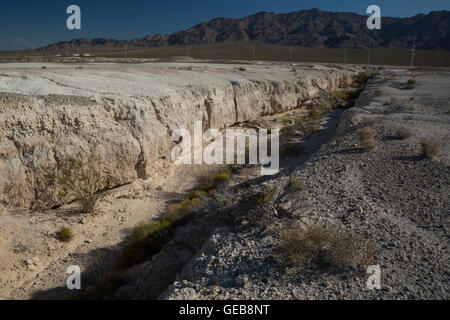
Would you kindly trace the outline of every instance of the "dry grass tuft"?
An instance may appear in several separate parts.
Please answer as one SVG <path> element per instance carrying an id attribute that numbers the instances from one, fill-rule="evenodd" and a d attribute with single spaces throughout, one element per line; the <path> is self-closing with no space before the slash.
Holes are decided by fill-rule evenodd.
<path id="1" fill-rule="evenodd" d="M 369 150 L 375 150 L 377 146 L 375 140 L 375 136 L 376 132 L 373 128 L 369 127 L 365 127 L 365 128 L 360 129 L 357 131 L 357 135 L 361 145 L 365 148 Z"/>
<path id="2" fill-rule="evenodd" d="M 438 146 L 432 141 L 430 139 L 424 138 L 421 142 L 421 147 L 422 151 L 421 153 L 424 158 L 432 159 L 433 158 L 437 155 L 438 151 Z"/>
<path id="3" fill-rule="evenodd" d="M 303 269 L 305 268 L 322 269 L 332 267 L 342 269 L 351 267 L 354 268 L 360 267 L 364 268 L 371 264 L 376 256 L 376 252 L 374 244 L 361 236 L 348 233 L 339 230 L 335 227 L 326 228 L 318 225 L 314 225 L 304 230 L 296 228 L 281 232 L 281 238 L 282 258 L 284 262 L 291 264 Z"/>

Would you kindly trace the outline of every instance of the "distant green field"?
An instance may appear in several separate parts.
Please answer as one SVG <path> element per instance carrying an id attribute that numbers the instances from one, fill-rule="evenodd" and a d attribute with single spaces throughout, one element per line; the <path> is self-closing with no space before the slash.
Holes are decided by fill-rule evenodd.
<path id="1" fill-rule="evenodd" d="M 279 61 L 340 63 L 383 65 L 390 65 L 409 66 L 411 61 L 411 50 L 403 49 L 375 48 L 371 49 L 348 49 L 346 54 L 344 49 L 311 48 L 294 46 L 290 47 L 285 46 L 245 42 L 243 43 L 226 43 L 207 45 L 199 45 L 153 48 L 127 48 L 126 57 L 131 58 L 169 58 L 175 56 L 189 56 L 193 58 L 206 59 L 241 60 L 252 60 Z M 416 50 L 414 66 L 435 66 L 450 67 L 450 51 L 442 51 Z M 86 48 L 46 52 L 41 52 L 37 54 L 51 55 L 71 53 L 88 53 L 97 57 L 121 58 L 125 57 L 125 48 L 112 48 L 107 50 L 99 51 Z M 27 55 L 26 51 L 18 54 Z M 0 52 L 0 57 L 6 55 Z M 13 57 L 13 52 L 8 54 Z M 253 46 L 255 54 L 253 58 Z"/>

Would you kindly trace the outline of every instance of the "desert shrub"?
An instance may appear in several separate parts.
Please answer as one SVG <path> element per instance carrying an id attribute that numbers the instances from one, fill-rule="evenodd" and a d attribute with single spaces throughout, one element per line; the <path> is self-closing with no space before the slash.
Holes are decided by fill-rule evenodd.
<path id="1" fill-rule="evenodd" d="M 248 70 L 247 69 L 243 67 L 239 67 L 238 70 L 243 72 L 244 71 Z"/>
<path id="2" fill-rule="evenodd" d="M 321 111 L 316 109 L 313 109 L 308 112 L 309 119 L 310 117 L 313 120 L 320 120 L 322 115 L 322 112 Z"/>
<path id="3" fill-rule="evenodd" d="M 53 188 L 57 193 L 57 195 L 62 202 L 67 202 L 73 200 L 79 201 L 81 207 L 81 211 L 85 213 L 94 213 L 97 201 L 104 197 L 108 188 L 110 188 L 110 177 L 103 177 L 95 165 L 100 162 L 96 156 L 92 155 L 87 156 L 82 150 L 74 156 L 69 156 L 58 162 L 55 167 L 50 166 L 42 167 L 44 185 L 49 188 Z"/>
<path id="4" fill-rule="evenodd" d="M 402 140 L 410 138 L 412 136 L 412 132 L 408 129 L 403 127 L 401 127 L 397 129 L 396 130 L 394 133 L 394 138 Z"/>
<path id="5" fill-rule="evenodd" d="M 269 203 L 273 198 L 270 188 L 266 185 L 262 188 L 264 189 L 257 195 L 258 202 L 261 203 Z"/>
<path id="6" fill-rule="evenodd" d="M 190 193 L 188 198 L 191 200 L 194 198 L 198 198 L 204 196 L 208 195 L 207 194 L 207 192 L 202 190 L 195 190 Z"/>
<path id="7" fill-rule="evenodd" d="M 292 124 L 292 120 L 290 115 L 288 114 L 284 114 L 286 115 L 283 115 L 281 119 L 284 125 L 288 125 Z"/>
<path id="8" fill-rule="evenodd" d="M 163 220 L 146 222 L 142 221 L 138 223 L 134 229 L 129 237 L 129 241 L 132 243 L 138 242 L 146 237 L 151 233 L 166 233 L 170 230 L 171 226 L 171 222 L 166 220 L 162 219 Z"/>
<path id="9" fill-rule="evenodd" d="M 375 96 L 379 96 L 383 95 L 383 91 L 381 90 L 375 90 L 374 92 Z"/>
<path id="10" fill-rule="evenodd" d="M 407 90 L 410 90 L 415 88 L 415 85 L 409 84 L 408 84 L 404 87 L 406 91 Z"/>
<path id="11" fill-rule="evenodd" d="M 191 199 L 186 199 L 178 203 L 170 204 L 167 208 L 166 213 L 163 217 L 172 223 L 180 220 L 190 213 L 195 209 L 199 208 L 200 207 L 202 202 L 201 199 L 197 198 L 193 198 Z"/>
<path id="12" fill-rule="evenodd" d="M 289 189 L 296 191 L 302 191 L 304 188 L 304 184 L 303 180 L 300 176 L 296 175 L 294 175 L 290 177 L 288 185 Z"/>
<path id="13" fill-rule="evenodd" d="M 410 79 L 405 83 L 408 85 L 415 85 L 416 83 L 416 79 L 412 78 Z"/>
<path id="14" fill-rule="evenodd" d="M 354 76 L 354 81 L 359 85 L 365 85 L 368 81 L 369 79 L 373 78 L 375 74 L 373 72 L 369 71 L 364 71 L 360 72 Z"/>
<path id="15" fill-rule="evenodd" d="M 63 227 L 58 233 L 58 235 L 61 241 L 66 242 L 68 242 L 72 240 L 74 235 L 71 229 L 67 227 Z"/>
<path id="16" fill-rule="evenodd" d="M 295 125 L 298 130 L 301 131 L 304 136 L 309 136 L 313 134 L 319 130 L 320 126 L 320 118 L 318 119 L 314 119 L 308 116 L 304 116 L 302 117 L 297 117 L 295 120 Z"/>
<path id="17" fill-rule="evenodd" d="M 218 184 L 219 183 L 227 180 L 230 179 L 232 172 L 232 170 L 230 169 L 226 169 L 220 171 L 214 176 L 213 181 L 214 184 Z"/>
<path id="18" fill-rule="evenodd" d="M 429 159 L 433 158 L 437 155 L 438 151 L 438 146 L 432 141 L 430 139 L 424 138 L 421 142 L 421 147 L 422 153 L 421 151 L 422 156 Z"/>
<path id="19" fill-rule="evenodd" d="M 114 269 L 117 270 L 123 270 L 146 260 L 150 255 L 155 254 L 160 251 L 163 246 L 168 240 L 170 238 L 173 227 L 173 223 L 165 219 L 157 221 L 152 221 L 147 223 L 141 222 L 135 227 L 132 233 L 128 238 L 126 246 L 122 249 L 121 256 L 115 264 Z"/>
<path id="20" fill-rule="evenodd" d="M 201 185 L 198 187 L 198 191 L 207 193 L 214 188 L 214 185 L 211 183 L 208 183 Z"/>
<path id="21" fill-rule="evenodd" d="M 281 232 L 281 257 L 284 262 L 303 269 L 307 268 L 322 269 L 332 267 L 337 268 L 360 267 L 365 268 L 374 260 L 376 253 L 373 243 L 360 236 L 341 231 L 334 227 L 324 228 L 326 227 L 315 225 L 303 230 L 299 228 L 294 228 L 287 230 Z"/>
<path id="22" fill-rule="evenodd" d="M 350 93 L 347 91 L 333 91 L 333 93 L 332 94 L 337 97 L 341 98 L 343 100 L 348 100 L 350 97 Z"/>
<path id="23" fill-rule="evenodd" d="M 369 150 L 373 150 L 376 149 L 377 144 L 376 146 L 375 137 L 376 132 L 373 128 L 367 127 L 360 129 L 357 131 L 357 135 L 359 139 L 361 145 L 365 148 Z"/>

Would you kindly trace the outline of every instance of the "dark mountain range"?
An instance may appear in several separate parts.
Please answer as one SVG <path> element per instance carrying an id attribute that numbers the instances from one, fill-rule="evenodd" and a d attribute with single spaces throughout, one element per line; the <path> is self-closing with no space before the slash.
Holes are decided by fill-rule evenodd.
<path id="1" fill-rule="evenodd" d="M 381 30 L 369 30 L 366 25 L 367 16 L 344 12 L 329 12 L 316 9 L 281 14 L 262 12 L 239 19 L 227 18 L 217 18 L 210 21 L 201 23 L 187 30 L 178 32 L 168 35 L 157 34 L 131 40 L 97 39 L 78 39 L 60 42 L 50 45 L 41 49 L 60 49 L 81 47 L 104 48 L 122 47 L 126 45 L 133 47 L 151 47 L 221 43 L 226 42 L 255 41 L 263 43 L 286 45 L 296 45 L 308 47 L 339 48 L 347 47 L 352 48 L 380 47 L 399 48 L 410 48 L 415 39 L 417 49 L 441 49 L 450 50 L 450 11 L 433 11 L 426 15 L 420 14 L 407 18 L 382 17 L 381 24 Z"/>

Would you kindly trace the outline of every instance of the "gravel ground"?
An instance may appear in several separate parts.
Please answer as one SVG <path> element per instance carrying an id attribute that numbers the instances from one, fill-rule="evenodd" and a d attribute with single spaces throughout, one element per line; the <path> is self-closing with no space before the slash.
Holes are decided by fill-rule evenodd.
<path id="1" fill-rule="evenodd" d="M 160 295 L 160 299 L 448 299 L 450 295 L 449 280 L 449 192 L 450 82 L 450 74 L 443 72 L 429 72 L 417 70 L 400 69 L 381 72 L 371 80 L 354 107 L 344 112 L 335 137 L 326 143 L 306 162 L 285 167 L 278 176 L 267 178 L 254 178 L 244 190 L 242 185 L 225 188 L 215 199 L 228 199 L 228 214 L 231 222 L 218 226 L 202 247 L 178 275 L 177 280 Z M 381 266 L 381 290 L 369 290 L 365 284 L 369 275 L 363 270 L 349 268 L 345 270 L 330 269 L 319 271 L 298 268 L 280 261 L 280 230 L 289 230 L 295 225 L 306 227 L 316 223 L 326 223 L 355 234 L 363 235 L 375 242 L 378 253 L 373 264 Z M 368 126 L 375 128 L 377 148 L 371 152 L 362 148 L 356 135 L 356 130 Z M 438 146 L 438 155 L 431 160 L 421 157 L 420 140 L 426 137 L 431 138 Z M 286 193 L 284 187 L 293 173 L 304 179 L 304 191 Z M 257 200 L 257 195 L 266 185 L 273 197 L 270 204 L 261 205 Z M 406 128 L 412 136 L 401 139 L 395 136 L 398 128 Z M 412 71 L 417 82 L 413 89 L 405 90 L 406 81 L 413 76 Z"/>

